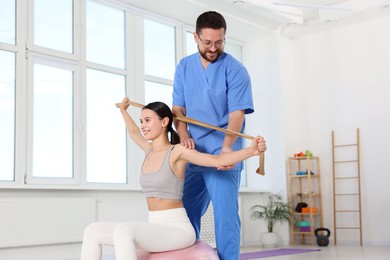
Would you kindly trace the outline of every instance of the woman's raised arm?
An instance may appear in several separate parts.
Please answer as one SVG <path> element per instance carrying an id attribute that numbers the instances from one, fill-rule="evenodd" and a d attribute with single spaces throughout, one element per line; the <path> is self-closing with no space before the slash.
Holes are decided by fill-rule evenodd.
<path id="1" fill-rule="evenodd" d="M 143 136 L 139 128 L 134 121 L 127 111 L 127 109 L 129 106 L 128 102 L 129 100 L 126 96 L 123 100 L 120 107 L 120 111 L 125 122 L 128 133 L 130 137 L 142 150 L 147 151 L 151 149 L 151 145 Z"/>

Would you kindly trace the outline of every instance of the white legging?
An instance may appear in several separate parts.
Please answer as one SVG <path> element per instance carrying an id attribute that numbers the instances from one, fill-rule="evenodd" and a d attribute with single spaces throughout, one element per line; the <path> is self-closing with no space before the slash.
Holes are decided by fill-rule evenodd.
<path id="1" fill-rule="evenodd" d="M 178 208 L 169 210 L 155 211 L 149 211 L 149 223 L 139 222 L 127 222 L 121 223 L 103 222 L 99 222 L 91 224 L 85 229 L 81 255 L 81 260 L 101 260 L 102 254 L 102 246 L 114 246 L 117 260 L 137 260 L 136 248 L 140 248 L 150 252 L 158 252 L 181 249 L 191 246 L 196 241 L 195 232 L 188 218 L 184 208 Z"/>

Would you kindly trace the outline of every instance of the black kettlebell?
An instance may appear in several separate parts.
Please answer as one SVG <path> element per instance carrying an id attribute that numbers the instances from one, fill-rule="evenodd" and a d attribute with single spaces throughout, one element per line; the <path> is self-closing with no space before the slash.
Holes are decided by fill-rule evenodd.
<path id="1" fill-rule="evenodd" d="M 317 238 L 317 242 L 318 246 L 328 246 L 329 242 L 329 238 L 331 234 L 330 230 L 326 228 L 321 228 L 323 227 L 315 229 L 314 233 L 316 238 Z M 318 233 L 323 231 L 327 232 L 326 233 L 325 235 L 321 235 Z"/>

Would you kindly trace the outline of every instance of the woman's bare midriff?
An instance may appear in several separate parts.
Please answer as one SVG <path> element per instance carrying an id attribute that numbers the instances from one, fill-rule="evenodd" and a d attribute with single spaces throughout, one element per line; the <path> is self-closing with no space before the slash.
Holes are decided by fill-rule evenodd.
<path id="1" fill-rule="evenodd" d="M 172 199 L 168 199 L 149 197 L 151 198 L 147 198 L 148 210 L 151 211 L 165 210 L 184 207 L 182 201 L 180 200 Z"/>

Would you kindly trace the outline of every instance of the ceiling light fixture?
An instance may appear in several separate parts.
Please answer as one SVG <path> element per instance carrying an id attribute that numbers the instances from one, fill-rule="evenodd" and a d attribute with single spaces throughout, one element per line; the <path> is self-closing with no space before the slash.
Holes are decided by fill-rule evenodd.
<path id="1" fill-rule="evenodd" d="M 331 23 L 335 23 L 339 22 L 339 19 L 337 18 L 332 18 L 328 19 L 324 22 L 330 24 Z"/>
<path id="2" fill-rule="evenodd" d="M 352 11 L 352 9 L 348 8 L 342 8 L 329 6 L 319 5 L 304 4 L 296 3 L 289 3 L 277 2 L 273 2 L 274 5 L 289 6 L 293 7 L 306 8 L 323 9 L 333 10 L 342 11 Z"/>
<path id="3" fill-rule="evenodd" d="M 235 4 L 243 4 L 246 2 L 243 0 L 233 0 L 232 3 Z"/>

